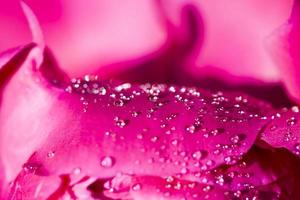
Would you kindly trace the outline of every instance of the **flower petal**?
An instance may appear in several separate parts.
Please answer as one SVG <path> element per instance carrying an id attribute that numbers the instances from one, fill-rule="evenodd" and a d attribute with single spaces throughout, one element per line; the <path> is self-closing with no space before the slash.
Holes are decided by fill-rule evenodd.
<path id="1" fill-rule="evenodd" d="M 255 78 L 259 80 L 270 81 L 276 81 L 281 78 L 277 67 L 272 61 L 265 48 L 265 38 L 274 30 L 288 19 L 292 5 L 292 1 L 288 1 L 282 0 L 274 2 L 270 0 L 266 1 L 240 1 L 236 0 L 229 3 L 225 1 L 205 1 L 198 3 L 204 19 L 205 34 L 204 44 L 199 55 L 198 64 L 201 66 L 210 66 L 222 69 L 232 75 L 240 77 L 248 77 Z M 201 68 L 198 74 L 202 75 Z"/>
<path id="2" fill-rule="evenodd" d="M 251 146 L 265 121 L 259 111 L 264 104 L 242 97 L 237 97 L 232 95 L 214 94 L 206 93 L 205 91 L 189 88 L 168 87 L 164 85 L 147 85 L 137 86 L 128 84 L 118 85 L 110 84 L 102 86 L 100 82 L 82 80 L 78 79 L 73 83 L 71 88 L 66 88 L 72 93 L 62 92 L 56 95 L 57 101 L 50 105 L 47 113 L 51 110 L 51 115 L 63 117 L 63 121 L 55 120 L 55 127 L 51 127 L 52 131 L 43 129 L 48 132 L 47 142 L 30 158 L 27 164 L 40 164 L 41 168 L 36 173 L 42 173 L 46 172 L 60 174 L 70 173 L 76 168 L 80 168 L 89 175 L 100 174 L 104 177 L 114 176 L 117 172 L 158 175 L 164 174 L 187 173 L 211 168 L 223 163 L 234 164 Z M 49 124 L 53 123 L 47 118 L 39 118 L 41 123 Z M 55 152 L 55 156 L 50 159 L 46 157 L 49 152 Z M 81 161 L 89 158 L 83 166 Z M 175 88 L 176 92 L 168 91 Z"/>
<path id="3" fill-rule="evenodd" d="M 299 77 L 299 65 L 300 67 L 299 59 L 299 55 L 298 57 L 300 51 L 299 47 L 300 41 L 299 37 L 300 31 L 300 24 L 299 20 L 300 12 L 300 6 L 299 1 L 295 1 L 293 11 L 291 15 L 290 20 L 284 24 L 279 28 L 271 35 L 269 39 L 268 44 L 269 49 L 281 72 L 283 82 L 287 88 L 290 95 L 294 99 L 299 102 L 300 98 L 300 90 L 299 86 L 300 82 Z"/>
<path id="4" fill-rule="evenodd" d="M 221 189 L 212 187 L 208 185 L 195 183 L 196 182 L 182 181 L 172 177 L 165 178 L 144 176 L 138 177 L 130 176 L 126 175 L 122 175 L 116 177 L 110 182 L 109 187 L 104 193 L 107 197 L 114 199 L 124 199 L 128 198 L 136 200 L 140 200 L 145 199 L 154 200 L 158 199 L 165 200 L 179 200 L 184 199 L 188 200 L 197 199 L 209 199 L 213 200 L 220 199 L 226 199 L 226 195 L 224 195 L 224 191 Z"/>
<path id="5" fill-rule="evenodd" d="M 276 113 L 272 116 L 272 120 L 271 121 L 263 132 L 261 136 L 261 139 L 270 145 L 275 148 L 285 148 L 296 155 L 300 156 L 300 131 L 299 133 L 300 128 L 299 119 L 300 121 L 299 109 L 296 105 L 290 109 L 285 109 L 281 112 Z"/>

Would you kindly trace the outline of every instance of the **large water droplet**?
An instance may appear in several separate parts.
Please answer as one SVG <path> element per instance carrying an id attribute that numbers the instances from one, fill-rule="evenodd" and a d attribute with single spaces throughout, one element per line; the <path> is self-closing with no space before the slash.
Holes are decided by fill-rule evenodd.
<path id="1" fill-rule="evenodd" d="M 298 113 L 299 113 L 299 107 L 297 106 L 293 106 L 291 109 L 293 112 Z"/>
<path id="2" fill-rule="evenodd" d="M 23 170 L 27 173 L 35 173 L 41 166 L 40 164 L 32 163 L 25 163 L 23 166 Z"/>

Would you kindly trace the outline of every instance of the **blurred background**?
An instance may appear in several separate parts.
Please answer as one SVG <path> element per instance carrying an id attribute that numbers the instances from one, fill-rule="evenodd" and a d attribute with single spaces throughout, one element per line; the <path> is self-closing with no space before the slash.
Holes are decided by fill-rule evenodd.
<path id="1" fill-rule="evenodd" d="M 89 73 L 99 72 L 106 76 L 113 77 L 125 70 L 130 80 L 145 81 L 149 80 L 170 82 L 174 80 L 185 83 L 189 76 L 198 80 L 210 76 L 219 77 L 224 81 L 233 85 L 240 83 L 244 84 L 261 82 L 276 83 L 282 80 L 282 72 L 270 53 L 272 34 L 280 27 L 287 22 L 291 14 L 293 0 L 230 0 L 138 0 L 78 0 L 74 1 L 64 0 L 23 0 L 37 16 L 44 34 L 46 43 L 53 52 L 60 66 L 72 76 L 79 76 Z M 30 31 L 18 0 L 0 0 L 0 51 L 27 43 L 31 41 Z M 203 85 L 210 85 L 218 83 L 207 82 Z"/>

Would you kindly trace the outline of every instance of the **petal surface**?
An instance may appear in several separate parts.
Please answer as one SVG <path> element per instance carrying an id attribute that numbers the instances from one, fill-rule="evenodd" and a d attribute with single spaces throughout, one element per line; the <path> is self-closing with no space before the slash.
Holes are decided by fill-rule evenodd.
<path id="1" fill-rule="evenodd" d="M 299 82 L 300 84 L 299 75 L 299 65 L 300 67 L 299 55 L 298 57 L 300 51 L 299 47 L 300 41 L 300 23 L 299 19 L 300 13 L 300 5 L 299 1 L 295 1 L 292 13 L 288 22 L 285 23 L 275 31 L 273 33 L 270 37 L 268 43 L 269 50 L 275 61 L 282 75 L 282 80 L 286 87 L 289 93 L 292 98 L 299 102 L 300 98 L 300 93 Z"/>
<path id="2" fill-rule="evenodd" d="M 300 154 L 300 137 L 299 128 L 300 130 L 299 119 L 300 115 L 299 114 L 299 109 L 296 105 L 290 109 L 285 109 L 280 112 L 274 114 L 272 117 L 273 118 L 264 131 L 261 136 L 261 139 L 266 142 L 270 145 L 275 148 L 283 148 L 287 149 L 294 154 L 299 156 Z"/>

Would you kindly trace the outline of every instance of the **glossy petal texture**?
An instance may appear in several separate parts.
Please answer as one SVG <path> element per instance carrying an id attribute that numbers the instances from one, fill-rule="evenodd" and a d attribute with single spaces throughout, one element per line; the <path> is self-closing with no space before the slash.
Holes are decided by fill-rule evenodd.
<path id="1" fill-rule="evenodd" d="M 100 80 L 95 76 L 86 76 L 82 79 L 72 79 L 69 86 L 64 86 L 66 77 L 54 64 L 47 48 L 44 54 L 44 60 L 41 66 L 36 66 L 37 47 L 28 53 L 19 69 L 4 87 L 1 109 L 0 118 L 3 123 L 1 127 L 1 157 L 5 174 L 6 182 L 12 181 L 22 169 L 21 180 L 28 182 L 22 178 L 22 173 L 32 173 L 42 176 L 60 176 L 64 174 L 72 174 L 78 169 L 85 176 L 104 178 L 114 177 L 119 173 L 156 176 L 181 175 L 183 180 L 190 181 L 197 179 L 195 173 L 215 168 L 223 164 L 232 165 L 239 161 L 242 157 L 251 147 L 266 121 L 262 110 L 272 109 L 266 104 L 244 95 L 232 93 L 213 93 L 197 88 L 170 86 L 159 84 L 132 85 L 128 83 L 119 84 Z M 14 124 L 19 124 L 17 129 Z"/>
<path id="2" fill-rule="evenodd" d="M 45 144 L 29 159 L 28 164 L 42 165 L 36 173 L 53 173 L 62 174 L 69 173 L 80 164 L 84 158 L 89 158 L 81 169 L 89 175 L 102 174 L 103 177 L 110 177 L 118 172 L 139 174 L 166 175 L 180 173 L 184 174 L 196 171 L 200 169 L 205 170 L 223 163 L 234 164 L 252 145 L 265 121 L 260 111 L 262 104 L 245 97 L 236 97 L 235 95 L 211 94 L 199 89 L 189 88 L 168 87 L 164 85 L 145 85 L 137 86 L 128 84 L 116 85 L 112 83 L 106 84 L 96 81 L 77 79 L 67 89 L 70 93 L 63 91 L 54 95 L 58 99 L 49 108 L 53 116 L 60 114 L 64 121 L 54 129 L 61 130 L 62 134 L 57 134 L 57 131 L 47 133 L 47 140 L 52 141 Z M 55 151 L 55 156 L 51 159 L 46 159 L 47 152 Z M 47 120 L 42 123 L 49 124 L 52 122 Z M 61 164 L 65 168 L 57 168 Z M 85 79 L 92 79 L 90 76 Z"/>
<path id="3" fill-rule="evenodd" d="M 37 199 L 54 199 L 59 197 L 66 198 L 74 197 L 81 198 L 110 199 L 132 199 L 137 200 L 146 199 L 180 199 L 184 198 L 189 199 L 241 199 L 245 198 L 278 199 L 296 199 L 298 195 L 296 187 L 299 181 L 299 174 L 296 169 L 299 167 L 299 162 L 285 152 L 274 152 L 254 147 L 244 160 L 232 167 L 222 167 L 203 173 L 198 173 L 198 181 L 190 181 L 184 180 L 178 176 L 167 176 L 163 177 L 155 176 L 140 176 L 124 174 L 120 173 L 113 177 L 108 179 L 97 179 L 84 176 L 81 178 L 75 177 L 80 175 L 81 171 L 77 171 L 74 175 L 50 176 L 41 176 L 23 171 L 15 181 L 11 195 L 11 199 L 17 195 L 29 198 L 34 196 Z M 284 164 L 279 163 L 284 162 Z"/>
<path id="4" fill-rule="evenodd" d="M 2 53 L 0 59 L 0 89 L 1 93 L 0 128 L 0 197 L 6 199 L 116 199 L 246 199 L 298 199 L 300 195 L 296 187 L 300 184 L 299 161 L 300 147 L 298 118 L 300 108 L 282 109 L 276 113 L 270 105 L 240 92 L 212 92 L 201 88 L 159 84 L 124 83 L 87 75 L 78 79 L 70 79 L 58 66 L 49 48 L 44 48 L 44 40 L 35 17 L 26 5 L 21 4 L 29 22 L 35 44 L 30 44 Z M 183 83 L 189 73 L 195 70 L 184 66 L 215 66 L 235 75 L 246 75 L 265 80 L 280 79 L 262 48 L 262 41 L 266 34 L 286 18 L 291 2 L 277 2 L 281 12 L 271 9 L 267 16 L 275 15 L 270 21 L 266 18 L 258 23 L 254 20 L 244 24 L 245 28 L 237 30 L 231 26 L 232 19 L 220 12 L 212 18 L 205 12 L 220 7 L 225 8 L 222 4 L 194 2 L 187 6 L 188 1 L 181 3 L 167 2 L 131 2 L 120 7 L 112 1 L 95 2 L 92 7 L 102 6 L 105 12 L 97 13 L 96 18 L 110 18 L 111 29 L 91 26 L 94 21 L 82 21 L 81 27 L 92 27 L 93 32 L 108 30 L 103 37 L 107 39 L 114 35 L 115 27 L 129 22 L 134 27 L 143 27 L 141 32 L 134 34 L 135 39 L 143 41 L 148 37 L 147 44 L 128 45 L 127 37 L 133 35 L 129 29 L 122 32 L 125 37 L 115 41 L 119 43 L 109 50 L 113 51 L 123 43 L 118 54 L 110 54 L 105 44 L 100 49 L 97 43 L 89 49 L 115 56 L 100 61 L 96 54 L 80 54 L 90 40 L 89 33 L 76 31 L 75 37 L 85 35 L 84 43 L 75 43 L 74 53 L 81 55 L 77 62 L 67 57 L 71 55 L 66 50 L 61 54 L 71 66 L 79 66 L 84 63 L 94 67 L 105 66 L 98 72 L 106 77 L 114 77 L 126 80 L 142 81 Z M 67 23 L 63 20 L 63 26 L 73 31 L 74 26 L 73 19 L 79 17 L 85 19 L 90 17 L 91 8 L 80 1 L 71 5 L 59 0 L 64 20 L 67 15 Z M 291 48 L 283 53 L 288 56 L 288 68 L 297 66 L 296 53 L 298 21 L 294 19 L 298 12 L 295 6 L 287 38 Z M 226 9 L 233 11 L 231 15 L 245 21 L 241 18 L 252 12 L 250 8 L 255 7 L 255 11 L 262 10 L 264 3 L 241 3 L 233 1 Z M 210 35 L 215 39 L 224 28 L 239 34 L 226 34 L 220 38 L 231 43 L 218 46 L 219 55 L 215 54 L 215 40 L 210 40 Z M 122 16 L 137 16 L 127 11 L 137 7 L 145 11 L 142 19 Z M 256 73 L 251 66 L 262 64 L 268 68 L 268 74 Z M 275 44 L 285 41 L 277 37 L 270 44 L 271 52 L 283 52 Z M 246 53 L 238 59 L 227 52 L 231 49 Z M 77 13 L 79 7 L 87 7 L 87 13 Z M 141 25 L 146 19 L 150 20 L 148 26 Z M 255 45 L 248 44 L 245 38 L 250 39 Z M 224 20 L 224 24 L 211 23 Z M 248 26 L 257 28 L 254 33 Z M 116 12 L 121 20 L 113 17 Z M 286 60 L 279 56 L 279 63 Z M 199 52 L 203 53 L 202 57 L 197 57 Z M 237 67 L 243 65 L 243 72 Z M 151 33 L 147 29 L 158 30 Z M 143 30 L 150 35 L 141 34 Z M 126 61 L 117 64 L 113 62 Z M 140 76 L 140 70 L 145 74 Z M 196 59 L 201 58 L 200 64 Z"/>

